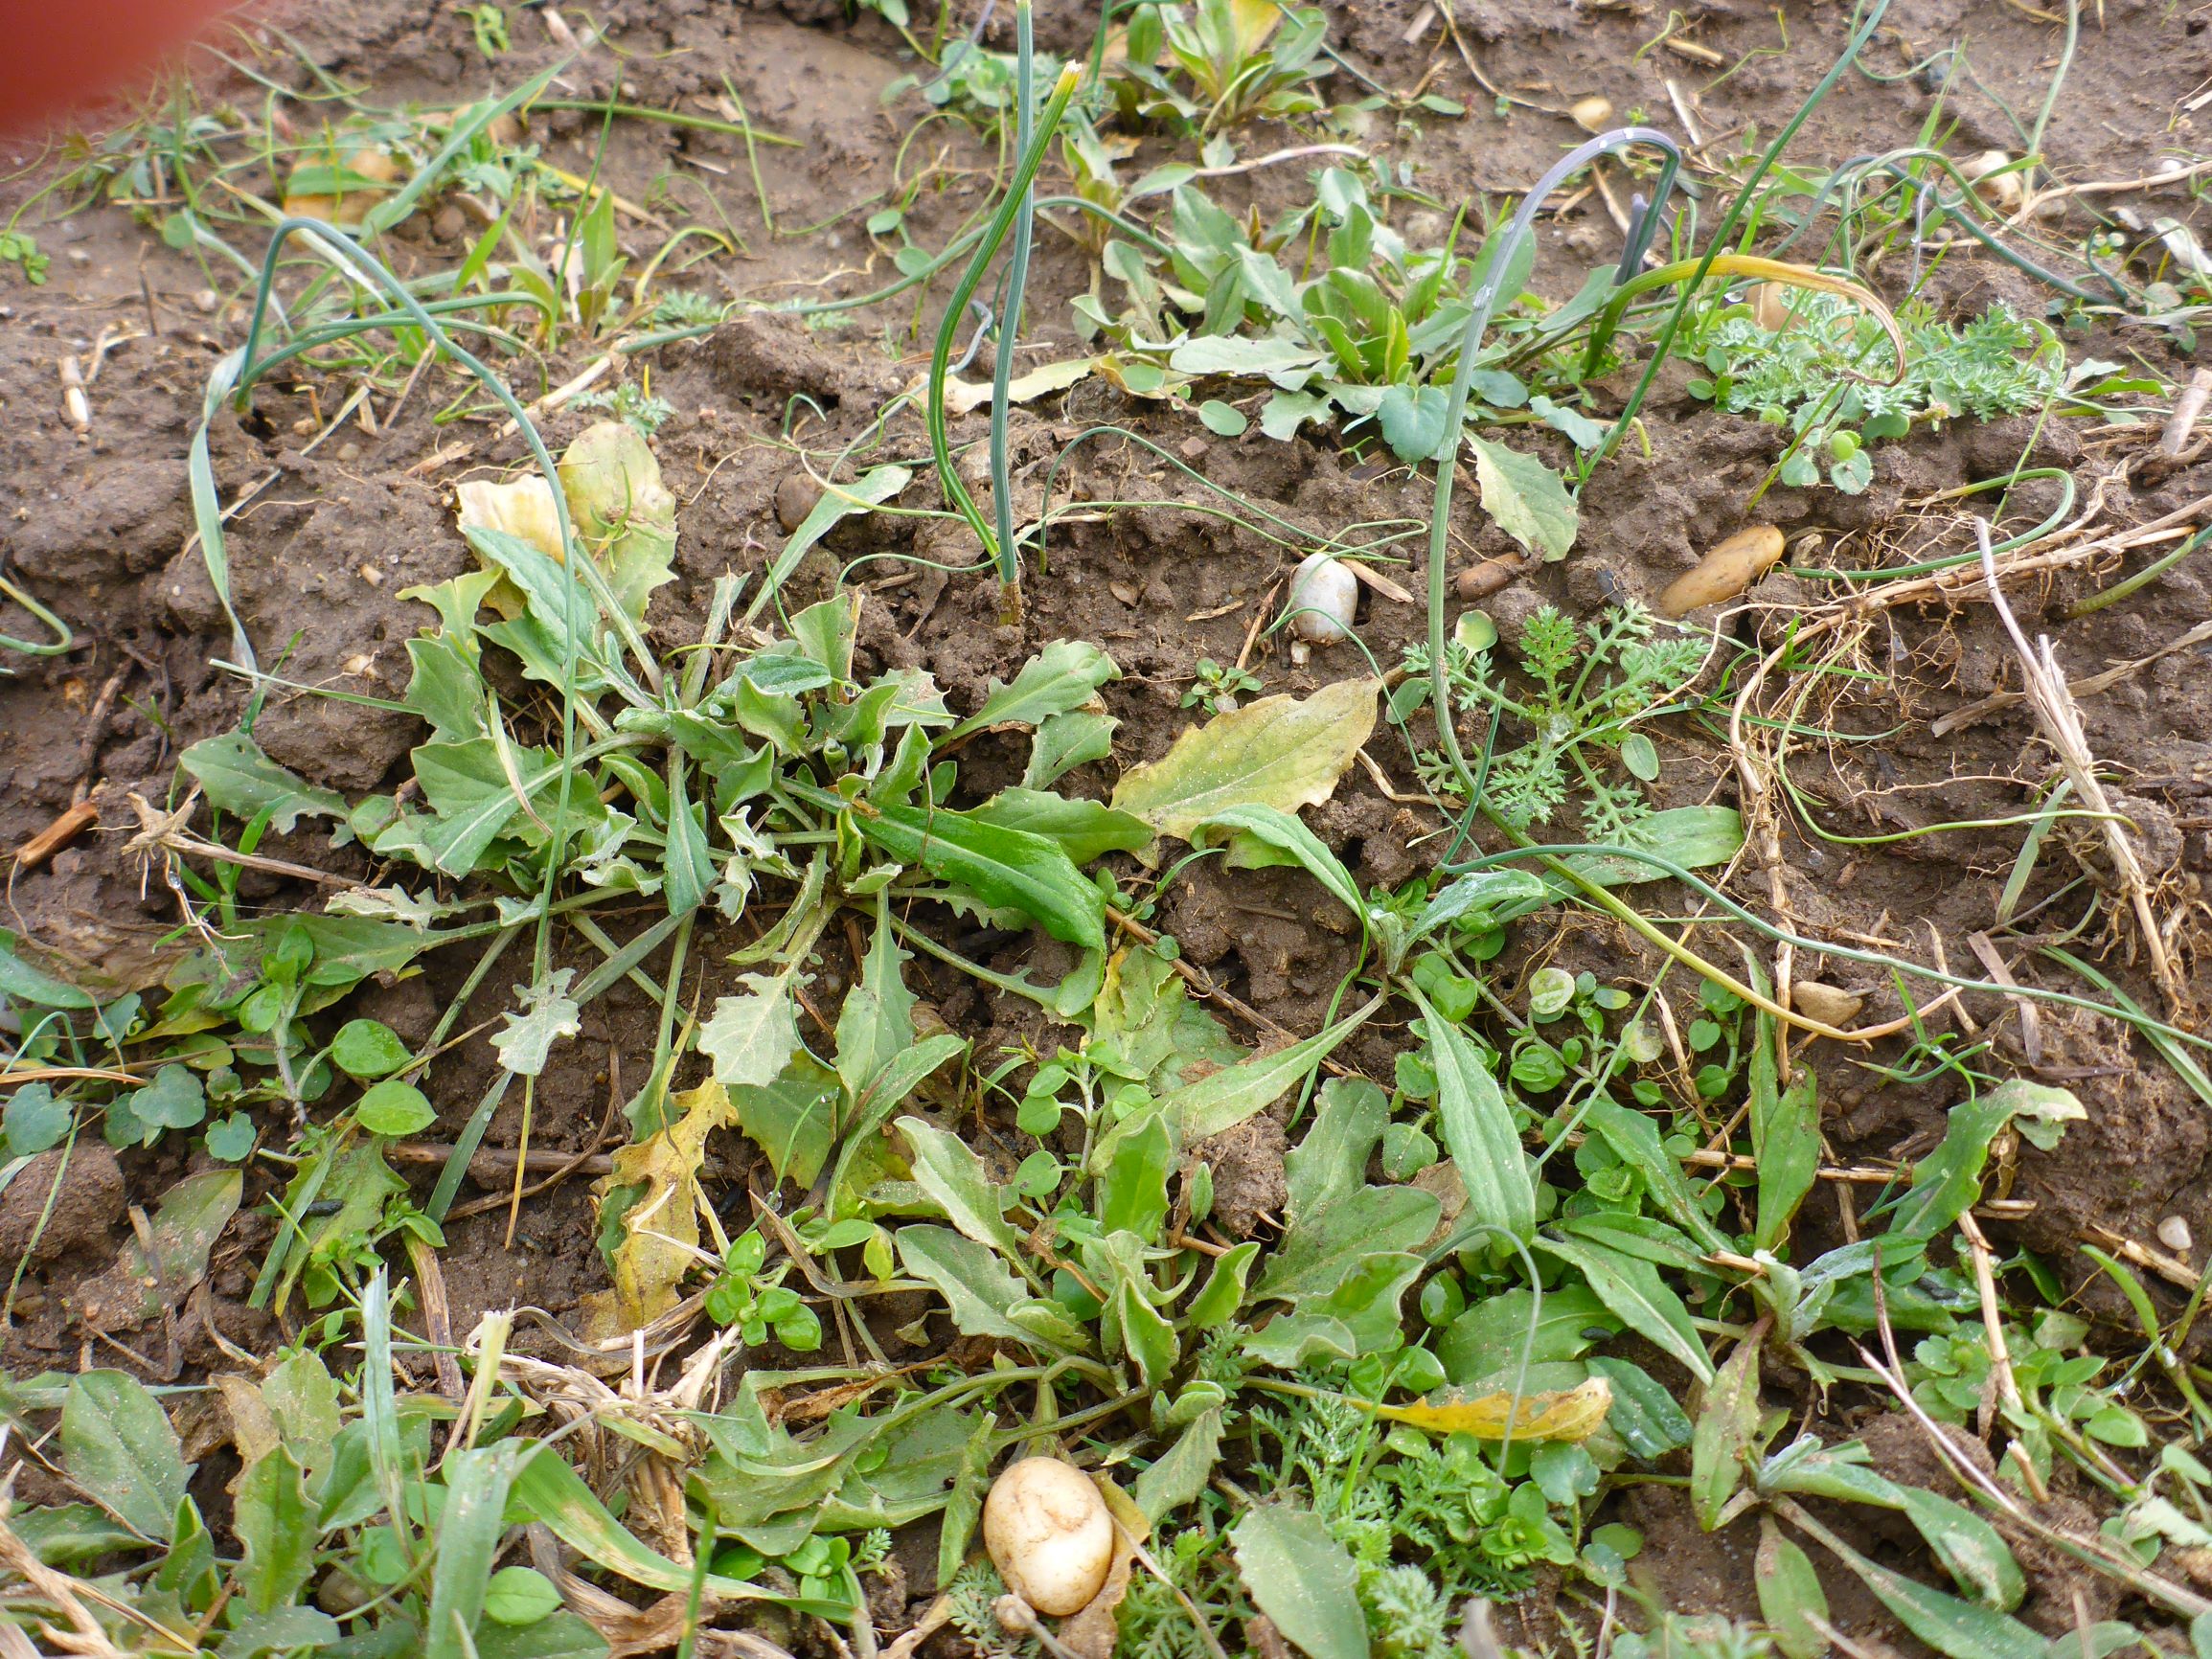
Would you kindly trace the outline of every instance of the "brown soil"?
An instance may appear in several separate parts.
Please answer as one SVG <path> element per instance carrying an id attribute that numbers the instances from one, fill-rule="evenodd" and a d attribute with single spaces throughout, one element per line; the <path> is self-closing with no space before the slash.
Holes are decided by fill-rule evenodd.
<path id="1" fill-rule="evenodd" d="M 0 565 L 74 625 L 77 648 L 0 677 L 0 847 L 17 847 L 89 792 L 99 825 L 39 867 L 11 870 L 5 925 L 84 984 L 149 986 L 176 949 L 177 899 L 124 850 L 139 824 L 128 798 L 165 799 L 178 746 L 235 726 L 247 704 L 221 611 L 191 531 L 184 456 L 211 367 L 243 330 L 238 273 L 186 258 L 121 208 L 96 208 L 38 229 L 55 265 L 44 287 L 0 278 Z M 625 195 L 728 216 L 751 250 L 684 279 L 720 298 L 861 293 L 891 275 L 858 226 L 921 106 L 878 98 L 912 57 L 881 20 L 829 1 L 612 0 L 596 13 L 622 55 L 591 50 L 565 76 L 573 95 L 665 105 L 736 88 L 755 121 L 801 141 L 758 156 L 779 227 L 827 226 L 803 237 L 764 233 L 742 145 L 721 136 L 627 121 L 611 128 L 604 170 Z M 296 683 L 397 697 L 422 608 L 396 596 L 465 567 L 449 489 L 521 457 L 487 418 L 432 423 L 450 392 L 422 391 L 373 434 L 349 427 L 309 457 L 294 445 L 350 388 L 278 377 L 212 430 L 215 483 L 226 503 L 260 488 L 230 526 L 236 605 L 262 656 Z M 927 572 L 868 598 L 862 647 L 879 665 L 924 665 L 962 712 L 1046 640 L 1091 638 L 1118 660 L 1116 755 L 1070 779 L 1088 793 L 1164 750 L 1192 718 L 1178 705 L 1197 656 L 1236 661 L 1296 555 L 1190 506 L 1195 487 L 1142 449 L 1090 440 L 1060 468 L 1055 500 L 1107 495 L 1148 503 L 1057 531 L 1020 627 L 999 626 L 994 583 Z M 809 331 L 787 317 L 752 316 L 638 362 L 675 410 L 656 444 L 681 511 L 680 572 L 649 617 L 656 646 L 692 642 L 716 577 L 759 570 L 810 499 L 785 431 L 832 453 L 922 370 L 928 337 L 902 301 Z M 1718 156 L 1783 123 L 1839 50 L 1845 9 L 1712 1 L 1689 11 L 1687 38 L 1737 71 L 1648 44 L 1669 20 L 1662 8 L 1467 0 L 1459 26 L 1493 85 L 1555 107 L 1594 93 L 1664 121 L 1678 88 Z M 1927 722 L 2014 681 L 2013 657 L 1986 609 L 1893 613 L 1879 683 L 1857 689 L 1834 717 L 1888 740 L 1797 755 L 1795 780 L 1847 836 L 2018 814 L 2032 720 L 2017 706 L 1936 739 Z M 2212 1240 L 2212 1141 L 2203 1105 L 2113 1025 L 2044 1014 L 2039 1075 L 2077 1089 L 2090 1112 L 2053 1156 L 2022 1149 L 2011 1193 L 2034 1206 L 2000 1242 L 2040 1249 L 2070 1284 L 2089 1278 L 2075 1247 L 2102 1228 L 2142 1241 L 2171 1214 Z M 1630 445 L 1590 484 L 1577 552 L 1491 602 L 1508 643 L 1539 601 L 1588 616 L 1622 591 L 1650 598 L 1746 516 L 1745 498 L 1780 447 L 1777 432 L 1699 405 L 1670 370 L 1646 414 L 1650 451 Z M 1022 514 L 1038 510 L 1046 468 L 1089 426 L 1113 421 L 1149 436 L 1209 478 L 1315 530 L 1427 512 L 1429 486 L 1318 439 L 1213 438 L 1093 381 L 1023 411 L 1013 434 Z M 2088 742 L 2123 786 L 2188 951 L 2212 855 L 2212 676 L 2199 646 L 2084 702 Z M 1971 969 L 1965 937 L 1991 924 L 2018 831 L 1961 831 L 1878 846 L 1787 841 L 1786 887 L 1801 926 L 1853 932 Z M 1501 117 L 1432 30 L 1408 44 L 1423 0 L 1332 5 L 1334 44 L 1375 81 L 1467 99 L 1467 119 L 1372 120 L 1360 142 L 1405 161 L 1438 199 L 1521 188 L 1579 135 L 1565 119 L 1520 107 Z M 2212 68 L 2201 14 L 2138 0 L 2110 0 L 2086 27 L 2046 146 L 2064 180 L 2132 178 L 2203 122 L 2180 107 Z M 1180 879 L 1157 920 L 1218 983 L 1281 1027 L 1311 1033 L 1355 953 L 1339 910 L 1294 872 L 1227 872 L 1207 861 Z M 1925 557 L 1972 544 L 1909 503 L 2035 458 L 2091 479 L 2110 466 L 2069 426 L 2010 421 L 1881 445 L 1870 491 L 1774 490 L 1760 515 L 1864 565 L 1892 538 Z M 30 1261 L 4 1360 L 17 1370 L 71 1363 L 80 1295 L 129 1237 L 123 1216 L 188 1171 L 184 1155 L 80 1146 Z M 454 1223 L 442 1260 L 455 1328 L 518 1301 L 561 1317 L 605 1283 L 583 1179 L 528 1201 L 510 1247 L 504 1206 Z M 367 0 L 294 12 L 295 36 L 329 73 L 389 102 L 476 98 L 494 84 L 455 5 Z M 1987 95 L 1954 93 L 1952 153 L 2018 146 L 1995 100 L 2032 113 L 2049 81 L 2057 34 L 2029 7 L 1899 0 L 1867 64 L 1889 75 L 1963 37 Z M 533 1148 L 584 1150 L 651 1049 L 656 1010 L 627 982 L 596 1004 L 536 1091 Z M 280 762 L 353 795 L 391 785 L 422 730 L 410 715 L 277 691 L 253 729 Z M 2095 580 L 2063 575 L 2022 613 L 2077 676 L 2150 652 L 2212 615 L 2201 562 L 2086 621 L 2060 618 Z M 1850 1056 L 1814 1046 L 1832 1150 L 1841 1159 L 1925 1152 L 1951 1095 L 1882 1082 Z M 1653 1585 L 1678 1607 L 1746 1610 L 1751 1536 L 1700 1534 L 1676 1494 L 1647 1488 L 1625 1511 L 1647 1534 Z M 1389 800 L 1357 769 L 1311 822 L 1365 882 L 1400 883 L 1436 856 L 1436 814 Z M 1932 102 L 1921 80 L 1845 77 L 1792 152 L 1824 160 L 1912 143 Z M 876 519 L 833 533 L 797 579 L 800 599 L 823 592 L 849 559 L 971 557 L 941 522 Z M 271 1227 L 254 1186 L 211 1266 L 213 1323 L 248 1348 L 278 1336 L 242 1300 Z M 923 961 L 916 987 L 982 1054 L 1038 1034 L 1037 1013 Z M 1080 250 L 1041 231 L 1024 357 L 1068 353 L 1067 298 L 1089 281 Z M 420 1041 L 459 989 L 469 961 L 434 959 L 423 977 L 361 991 L 348 1007 Z M 1618 243 L 1597 198 L 1543 225 L 1538 286 L 1562 295 Z M 1220 1154 L 1220 1195 L 1255 1216 L 1280 1207 L 1282 1129 L 1265 1119 Z M 1929 292 L 1956 319 L 1998 297 L 2040 316 L 2046 296 L 2016 270 L 1954 250 Z M 1734 798 L 1723 751 L 1687 725 L 1663 737 L 1662 805 Z M 2143 469 L 2109 504 L 2116 521 L 2143 520 L 2212 492 L 2212 464 Z M 104 357 L 83 435 L 65 422 L 55 361 L 115 325 L 144 330 Z M 2068 340 L 2075 354 L 2133 355 L 2171 380 L 2191 367 L 2178 335 L 2126 322 Z M 1577 921 L 1547 959 L 1641 980 L 1651 969 L 1625 933 Z M 430 1085 L 450 1130 L 494 1075 L 481 1036 L 441 1061 Z M 34 1164 L 0 1198 L 0 1263 L 24 1254 L 52 1179 Z M 1934 1021 L 2023 1062 L 2013 1007 L 1973 995 Z M 391 239 L 402 276 L 457 261 L 463 234 L 425 214 Z M 1423 628 L 1418 608 L 1364 593 L 1359 632 L 1385 664 Z M 1306 693 L 1358 667 L 1339 652 L 1296 669 L 1263 643 L 1250 659 L 1272 692 Z M 913 210 L 914 239 L 937 246 L 979 199 L 961 175 Z M 1276 211 L 1307 185 L 1297 167 L 1217 181 L 1224 201 Z M 1831 1585 L 1839 1625 L 1904 1653 L 1913 1646 L 1855 1585 Z M 584 116 L 543 117 L 547 158 L 588 172 L 601 133 Z M 261 851 L 356 877 L 364 855 L 307 830 Z M 998 966 L 1052 971 L 1029 938 L 955 933 L 951 943 Z M 555 56 L 535 11 L 516 9 L 503 88 Z M 1870 1018 L 1899 1011 L 1886 977 L 1814 959 L 1796 971 L 1865 991 Z M 1019 757 L 980 739 L 962 761 L 978 791 L 1015 779 Z M 1044 7 L 1042 44 L 1066 52 L 1088 38 L 1090 8 Z M 1467 490 L 1455 531 L 1470 560 L 1506 551 Z M 1374 1027 L 1339 1057 L 1386 1079 L 1400 1034 Z M 308 901 L 297 882 L 249 872 L 240 898 L 274 911 Z M 2058 1562 L 2034 1557 L 2038 1623 L 2062 1629 Z M 2152 217 L 2195 208 L 2172 189 L 2095 198 Z M 966 127 L 935 127 L 954 170 L 990 160 Z M 498 972 L 462 1014 L 467 1030 L 510 1004 Z M 513 1163 L 486 1156 L 464 1196 L 506 1192 Z M 583 352 L 520 377 L 526 398 L 582 368 Z M 833 1008 L 851 966 L 832 948 L 812 994 Z M 2024 904 L 2074 878 L 2074 861 L 2047 855 Z M 2147 1004 L 2155 994 L 2122 944 L 2104 963 Z M 189 1328 L 183 1362 L 220 1365 L 212 1331 Z M 521 1139 L 513 1101 L 485 1142 L 496 1151 Z M 589 419 L 571 410 L 542 423 L 556 449 Z M 240 84 L 205 68 L 202 98 L 243 97 Z M 744 1152 L 716 1175 L 742 1204 Z M 457 440 L 473 453 L 427 471 L 419 463 Z M 2101 1317 L 2125 1311 L 2101 1284 L 2083 1303 Z M 939 505 L 925 471 L 904 504 Z M 1807 1226 L 1841 1226 L 1822 1194 Z M 1409 788 L 1402 755 L 1373 752 Z"/>

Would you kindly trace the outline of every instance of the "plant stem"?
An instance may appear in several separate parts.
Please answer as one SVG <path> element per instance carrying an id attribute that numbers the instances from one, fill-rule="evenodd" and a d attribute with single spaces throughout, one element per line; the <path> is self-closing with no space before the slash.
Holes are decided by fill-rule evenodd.
<path id="1" fill-rule="evenodd" d="M 1076 66 L 1064 67 L 1043 114 L 1034 143 L 1020 158 L 1005 199 L 983 237 L 946 308 L 933 352 L 925 414 L 940 483 L 946 497 L 969 524 L 994 563 L 999 556 L 996 538 L 954 469 L 947 430 L 945 393 L 952 344 L 958 326 L 991 261 L 1022 214 L 1023 204 L 1080 80 Z"/>
<path id="2" fill-rule="evenodd" d="M 1034 232 L 1035 182 L 1020 190 L 1007 276 L 1005 299 L 996 332 L 990 442 L 990 456 L 1001 593 L 1001 623 L 1017 624 L 1020 616 L 1019 567 L 1015 537 L 1008 451 L 1008 424 L 1011 384 Z M 1016 9 L 1017 57 L 1016 153 L 1026 157 L 1034 144 L 1033 22 L 1031 0 L 1021 0 Z"/>

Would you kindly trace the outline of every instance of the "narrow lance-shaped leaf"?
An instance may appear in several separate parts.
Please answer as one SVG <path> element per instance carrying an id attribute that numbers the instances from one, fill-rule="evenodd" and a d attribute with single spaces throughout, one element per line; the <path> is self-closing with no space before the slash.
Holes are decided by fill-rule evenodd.
<path id="1" fill-rule="evenodd" d="M 1305 869 L 1333 897 L 1349 909 L 1364 932 L 1367 926 L 1366 909 L 1355 880 L 1334 853 L 1296 815 L 1265 804 L 1250 804 L 1227 808 L 1195 830 L 1194 846 L 1205 846 L 1224 837 L 1228 840 L 1227 863 L 1234 868 L 1264 868 L 1292 865 Z"/>
<path id="2" fill-rule="evenodd" d="M 1794 1504 L 1784 1504 L 1783 1513 L 1795 1525 L 1820 1542 L 1848 1566 L 1911 1634 L 1950 1659 L 2013 1659 L 2047 1651 L 2045 1638 L 2016 1619 L 1927 1586 L 1865 1557 Z"/>
<path id="3" fill-rule="evenodd" d="M 1667 1285 L 1651 1263 L 1585 1243 L 1538 1234 L 1533 1243 L 1583 1272 L 1595 1293 L 1616 1316 L 1684 1365 L 1699 1382 L 1710 1384 L 1716 1375 L 1679 1295 Z"/>
<path id="4" fill-rule="evenodd" d="M 811 548 L 840 521 L 851 514 L 865 512 L 901 492 L 912 479 L 911 469 L 898 466 L 882 466 L 872 468 L 849 484 L 827 484 L 821 496 L 773 560 L 765 582 L 746 608 L 745 621 L 752 622 L 780 591 L 782 585 Z"/>
<path id="5" fill-rule="evenodd" d="M 1002 828 L 957 812 L 932 810 L 888 804 L 875 807 L 856 802 L 853 821 L 863 836 L 902 864 L 921 866 L 935 876 L 994 907 L 1015 909 L 1032 918 L 1055 938 L 1090 949 L 1104 949 L 1104 898 L 1057 843 L 1022 830 Z"/>
<path id="6" fill-rule="evenodd" d="M 1536 1231 L 1535 1188 L 1512 1111 L 1473 1044 L 1417 989 L 1412 994 L 1421 1009 L 1438 1085 L 1439 1121 L 1444 1139 L 1469 1196 L 1466 1223 L 1483 1222 L 1525 1242 Z"/>
<path id="7" fill-rule="evenodd" d="M 1757 1434 L 1760 1418 L 1758 1357 L 1765 1328 L 1741 1342 L 1706 1391 L 1703 1405 L 1696 1423 L 1692 1443 L 1691 1499 L 1699 1525 L 1709 1533 L 1720 1525 L 1745 1472 L 1745 1458 Z"/>

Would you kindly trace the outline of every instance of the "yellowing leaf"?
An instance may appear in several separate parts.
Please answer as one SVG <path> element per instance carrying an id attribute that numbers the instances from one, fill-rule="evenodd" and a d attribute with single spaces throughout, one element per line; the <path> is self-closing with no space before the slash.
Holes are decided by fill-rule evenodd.
<path id="1" fill-rule="evenodd" d="M 657 463 L 642 435 L 624 422 L 601 421 L 588 428 L 571 443 L 559 464 L 562 493 L 576 533 L 604 574 L 609 589 L 632 621 L 641 620 L 651 592 L 671 579 L 676 532 L 674 497 L 665 488 Z M 559 562 L 564 558 L 558 509 L 552 489 L 541 473 L 534 469 L 506 482 L 472 480 L 457 487 L 461 529 L 481 528 L 511 534 Z M 512 618 L 523 612 L 521 594 L 504 580 L 488 598 L 493 608 Z"/>
<path id="2" fill-rule="evenodd" d="M 611 1171 L 594 1186 L 603 1209 L 610 1196 L 627 1193 L 635 1195 L 617 1222 L 621 1239 L 611 1253 L 612 1299 L 595 1299 L 591 1321 L 596 1338 L 639 1328 L 677 1305 L 676 1287 L 686 1272 L 700 1261 L 698 1207 L 706 1201 L 697 1181 L 706 1139 L 711 1130 L 735 1123 L 735 1113 L 725 1088 L 712 1080 L 673 1100 L 673 1121 L 650 1138 L 616 1151 Z"/>
<path id="3" fill-rule="evenodd" d="M 1270 806 L 1289 813 L 1326 800 L 1374 727 L 1380 680 L 1369 678 L 1338 682 L 1303 700 L 1282 695 L 1266 697 L 1184 732 L 1163 759 L 1129 769 L 1116 786 L 1111 806 L 1137 816 L 1158 832 L 1188 840 L 1198 826 L 1231 808 L 1250 805 Z"/>
<path id="4" fill-rule="evenodd" d="M 558 467 L 577 534 L 605 573 L 610 591 L 632 621 L 641 621 L 651 592 L 671 580 L 676 534 L 674 498 L 664 486 L 658 464 L 642 434 L 622 421 L 599 421 L 584 431 L 567 447 Z"/>
<path id="5" fill-rule="evenodd" d="M 1279 26 L 1284 14 L 1282 7 L 1273 0 L 1230 0 L 1229 12 L 1234 29 L 1236 57 L 1241 61 L 1256 55 Z"/>
<path id="6" fill-rule="evenodd" d="M 1511 1423 L 1511 1436 L 1516 1443 L 1582 1442 L 1604 1424 L 1613 1399 L 1608 1380 L 1595 1375 L 1574 1389 L 1562 1392 L 1532 1393 L 1521 1397 L 1516 1412 L 1513 1394 L 1501 1391 L 1471 1399 L 1376 1408 L 1376 1415 L 1439 1434 L 1464 1432 L 1484 1440 L 1503 1440 Z"/>

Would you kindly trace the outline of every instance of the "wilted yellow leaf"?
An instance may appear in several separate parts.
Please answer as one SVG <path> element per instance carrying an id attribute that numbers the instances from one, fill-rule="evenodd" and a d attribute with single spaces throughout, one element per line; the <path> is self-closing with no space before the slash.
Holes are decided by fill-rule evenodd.
<path id="1" fill-rule="evenodd" d="M 1092 373 L 1097 366 L 1098 358 L 1085 357 L 1044 364 L 1009 381 L 1008 395 L 1010 403 L 1025 403 L 1051 393 L 1068 389 Z M 970 382 L 955 377 L 947 377 L 945 402 L 949 413 L 964 414 L 991 403 L 993 390 L 992 384 Z"/>
<path id="2" fill-rule="evenodd" d="M 652 591 L 670 580 L 676 534 L 674 498 L 664 485 L 658 464 L 642 435 L 622 421 L 601 421 L 588 428 L 570 444 L 558 465 L 562 492 L 575 532 L 605 576 L 608 589 L 632 621 L 641 621 Z M 559 562 L 565 560 L 558 507 L 551 486 L 539 471 L 532 470 L 506 482 L 471 481 L 457 487 L 460 527 L 490 529 L 513 535 Z M 504 580 L 487 599 L 493 608 L 511 617 L 522 612 L 521 593 Z"/>
<path id="3" fill-rule="evenodd" d="M 610 1327 L 597 1335 L 614 1334 L 640 1327 L 677 1305 L 677 1285 L 689 1268 L 699 1263 L 698 1208 L 705 1200 L 697 1180 L 705 1141 L 712 1129 L 735 1124 L 735 1110 L 721 1083 L 712 1080 L 671 1101 L 674 1120 L 649 1139 L 627 1146 L 614 1154 L 610 1172 L 594 1185 L 601 1204 L 621 1192 L 636 1194 L 618 1221 L 622 1238 L 609 1261 L 614 1286 L 612 1306 L 596 1308 L 593 1324 Z"/>
<path id="4" fill-rule="evenodd" d="M 534 470 L 506 483 L 471 479 L 457 487 L 459 525 L 465 530 L 480 527 L 514 535 L 558 561 L 563 557 L 558 511 L 550 485 L 540 472 Z"/>
<path id="5" fill-rule="evenodd" d="M 1503 1440 L 1510 1424 L 1515 1442 L 1581 1442 L 1601 1428 L 1612 1403 L 1609 1381 L 1595 1375 L 1571 1391 L 1533 1393 L 1520 1397 L 1516 1413 L 1513 1395 L 1500 1391 L 1472 1399 L 1376 1407 L 1377 1416 L 1440 1434 L 1468 1433 L 1486 1440 Z"/>

